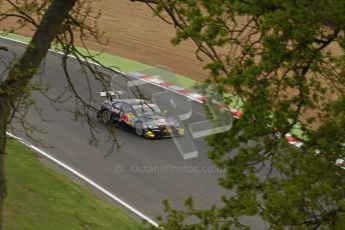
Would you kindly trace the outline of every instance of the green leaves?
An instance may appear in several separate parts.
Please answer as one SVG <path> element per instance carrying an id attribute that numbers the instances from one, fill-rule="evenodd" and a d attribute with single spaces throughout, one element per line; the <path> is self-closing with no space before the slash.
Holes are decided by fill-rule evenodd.
<path id="1" fill-rule="evenodd" d="M 245 216 L 258 216 L 273 229 L 333 229 L 341 224 L 339 217 L 344 212 L 345 186 L 345 171 L 334 164 L 335 160 L 344 156 L 345 130 L 344 98 L 345 86 L 345 56 L 344 52 L 345 2 L 333 0 L 299 0 L 263 0 L 259 1 L 221 0 L 161 0 L 156 11 L 159 15 L 164 11 L 169 14 L 177 32 L 172 42 L 176 45 L 187 39 L 192 39 L 196 45 L 197 53 L 207 58 L 205 68 L 211 73 L 208 82 L 241 98 L 243 115 L 240 120 L 235 120 L 232 130 L 206 138 L 212 149 L 208 155 L 217 166 L 227 170 L 225 177 L 219 180 L 220 185 L 229 190 L 229 195 L 223 198 L 223 206 L 207 211 L 198 211 L 193 209 L 191 200 L 187 202 L 188 212 L 178 212 L 170 207 L 166 210 L 168 215 L 168 221 L 171 225 L 180 229 L 198 229 L 206 226 L 221 229 L 223 225 L 214 225 L 215 221 L 224 220 L 224 226 L 242 229 L 248 227 L 238 219 Z M 301 149 L 289 144 L 285 137 L 286 133 L 291 132 L 296 124 L 303 130 L 304 143 Z M 197 217 L 195 224 L 189 225 L 180 224 L 193 215 Z"/>

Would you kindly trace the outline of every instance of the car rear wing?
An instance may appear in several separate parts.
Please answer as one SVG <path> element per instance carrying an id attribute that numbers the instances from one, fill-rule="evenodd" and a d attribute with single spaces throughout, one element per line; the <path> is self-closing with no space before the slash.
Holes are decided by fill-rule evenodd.
<path id="1" fill-rule="evenodd" d="M 119 99 L 124 95 L 126 95 L 126 92 L 124 91 L 101 91 L 103 92 L 99 92 L 100 96 L 102 97 L 106 97 L 110 99 L 111 101 L 114 97 L 114 99 Z"/>

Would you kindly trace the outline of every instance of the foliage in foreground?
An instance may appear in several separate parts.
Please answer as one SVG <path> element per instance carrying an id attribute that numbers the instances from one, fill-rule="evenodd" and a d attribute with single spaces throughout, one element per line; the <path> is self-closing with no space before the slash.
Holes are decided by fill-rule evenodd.
<path id="1" fill-rule="evenodd" d="M 232 130 L 207 138 L 212 149 L 208 155 L 218 167 L 227 168 L 227 175 L 219 181 L 220 185 L 227 189 L 236 191 L 236 195 L 222 197 L 223 205 L 209 210 L 195 210 L 190 199 L 186 204 L 187 211 L 175 210 L 166 203 L 166 218 L 160 219 L 162 226 L 167 229 L 225 229 L 248 228 L 244 217 L 258 217 L 272 229 L 333 229 L 344 225 L 345 199 L 345 171 L 333 163 L 338 158 L 343 158 L 345 138 L 345 74 L 344 70 L 345 26 L 345 1 L 325 0 L 317 1 L 307 0 L 295 1 L 211 0 L 138 0 L 150 4 L 155 4 L 155 14 L 176 27 L 176 37 L 172 39 L 173 44 L 177 45 L 187 39 L 193 40 L 197 47 L 197 57 L 208 62 L 206 68 L 211 73 L 207 82 L 214 85 L 222 92 L 229 90 L 243 101 L 242 109 L 244 114 L 240 120 L 235 121 Z M 276 129 L 283 137 L 297 123 L 301 125 L 306 140 L 300 150 L 288 144 L 284 138 L 272 138 Z"/>
<path id="2" fill-rule="evenodd" d="M 26 136 L 33 142 L 40 142 L 31 134 L 36 131 L 42 132 L 42 130 L 26 120 L 30 108 L 37 112 L 42 121 L 46 121 L 39 106 L 29 95 L 34 92 L 39 93 L 53 104 L 62 103 L 67 100 L 74 100 L 76 108 L 70 111 L 75 115 L 76 120 L 80 119 L 90 127 L 90 144 L 96 144 L 95 131 L 96 126 L 91 117 L 97 109 L 92 104 L 93 100 L 91 90 L 90 79 L 96 79 L 101 86 L 106 87 L 106 75 L 95 65 L 90 64 L 87 60 L 97 61 L 91 53 L 82 54 L 75 46 L 75 42 L 79 41 L 86 50 L 85 39 L 92 39 L 100 43 L 102 34 L 97 27 L 97 20 L 100 15 L 98 11 L 94 11 L 95 0 L 44 0 L 40 1 L 32 0 L 25 1 L 17 0 L 5 0 L 0 2 L 0 30 L 13 32 L 23 27 L 29 27 L 33 35 L 31 40 L 23 53 L 16 53 L 13 47 L 6 47 L 0 44 L 0 52 L 4 53 L 0 58 L 1 79 L 0 84 L 0 229 L 2 229 L 3 219 L 3 205 L 7 192 L 4 163 L 6 154 L 5 150 L 6 144 L 6 132 L 11 128 L 12 133 L 18 131 L 25 132 Z M 48 94 L 48 90 L 55 85 L 48 85 L 42 75 L 44 68 L 43 62 L 52 43 L 61 50 L 61 59 L 60 66 L 65 74 L 58 77 L 66 84 L 65 88 L 57 91 L 53 94 Z M 70 68 L 68 59 L 70 55 L 75 56 L 80 68 L 80 75 L 70 76 Z M 86 86 L 85 88 L 89 95 L 81 96 L 75 85 L 75 77 L 81 77 Z M 111 130 L 110 135 L 116 147 L 116 141 Z M 14 19 L 16 23 L 11 22 L 7 19 Z"/>

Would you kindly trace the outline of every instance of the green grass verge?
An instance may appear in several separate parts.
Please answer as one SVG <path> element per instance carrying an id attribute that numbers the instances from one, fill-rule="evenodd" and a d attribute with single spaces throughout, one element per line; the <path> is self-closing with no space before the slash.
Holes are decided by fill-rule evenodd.
<path id="1" fill-rule="evenodd" d="M 35 154 L 20 143 L 10 140 L 7 145 L 6 168 L 8 188 L 8 195 L 5 201 L 4 212 L 4 229 L 9 230 L 25 229 L 28 230 L 46 229 L 53 230 L 78 230 L 93 229 L 91 230 L 124 229 L 138 230 L 143 228 L 140 224 L 119 209 L 107 203 L 81 186 L 73 182 L 66 176 L 60 174 L 49 168 L 43 164 L 37 159 Z"/>
<path id="2" fill-rule="evenodd" d="M 151 66 L 135 61 L 122 57 L 111 54 L 106 53 L 102 53 L 98 51 L 91 50 L 87 50 L 83 48 L 77 48 L 83 54 L 88 54 L 88 52 L 93 55 L 97 55 L 94 58 L 104 65 L 108 67 L 116 67 L 125 72 L 136 72 L 134 71 L 143 72 L 152 71 L 158 68 Z M 176 84 L 184 88 L 190 88 L 196 84 L 196 81 L 181 75 L 175 74 L 170 74 L 166 75 L 164 74 L 160 74 L 161 70 L 158 70 L 156 75 L 162 80 L 168 82 Z M 31 38 L 26 36 L 19 35 L 10 33 L 0 32 L 1 36 L 27 43 L 30 42 Z"/>

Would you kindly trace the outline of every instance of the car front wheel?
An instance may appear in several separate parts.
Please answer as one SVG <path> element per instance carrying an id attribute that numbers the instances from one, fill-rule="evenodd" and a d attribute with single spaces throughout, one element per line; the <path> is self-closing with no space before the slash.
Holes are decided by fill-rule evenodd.
<path id="1" fill-rule="evenodd" d="M 142 136 L 144 132 L 144 130 L 143 126 L 141 122 L 137 122 L 139 123 L 136 123 L 136 133 L 138 136 Z"/>

